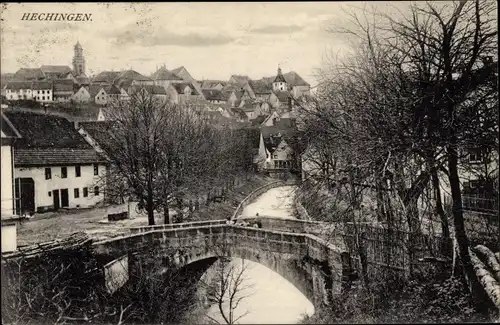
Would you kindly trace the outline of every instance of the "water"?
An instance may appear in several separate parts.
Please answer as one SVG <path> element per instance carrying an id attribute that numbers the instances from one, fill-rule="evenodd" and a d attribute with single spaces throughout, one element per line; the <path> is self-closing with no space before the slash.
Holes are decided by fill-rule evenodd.
<path id="1" fill-rule="evenodd" d="M 236 323 L 245 324 L 291 324 L 298 323 L 305 314 L 310 315 L 314 314 L 314 308 L 311 302 L 297 289 L 290 283 L 278 274 L 264 266 L 254 262 L 246 260 L 247 268 L 243 274 L 244 278 L 243 286 L 248 287 L 241 293 L 248 296 L 240 302 L 239 306 L 235 310 L 235 316 L 246 314 Z M 254 216 L 255 214 L 279 217 L 290 217 L 292 212 L 292 197 L 295 187 L 288 186 L 272 189 L 260 196 L 256 201 L 245 208 L 242 215 L 247 216 Z M 206 314 L 224 324 L 217 305 L 211 307 Z M 235 258 L 229 263 L 236 268 L 241 267 L 242 259 Z"/>

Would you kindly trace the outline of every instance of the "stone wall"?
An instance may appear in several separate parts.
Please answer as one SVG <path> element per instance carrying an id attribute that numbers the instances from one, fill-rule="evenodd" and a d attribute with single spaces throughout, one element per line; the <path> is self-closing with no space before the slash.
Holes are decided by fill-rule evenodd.
<path id="1" fill-rule="evenodd" d="M 246 198 L 242 200 L 233 214 L 232 219 L 236 219 L 241 214 L 243 210 L 247 205 L 251 203 L 258 197 L 269 190 L 273 188 L 284 186 L 297 184 L 297 180 L 290 180 L 286 181 L 282 180 L 279 180 L 262 186 L 251 192 Z"/>

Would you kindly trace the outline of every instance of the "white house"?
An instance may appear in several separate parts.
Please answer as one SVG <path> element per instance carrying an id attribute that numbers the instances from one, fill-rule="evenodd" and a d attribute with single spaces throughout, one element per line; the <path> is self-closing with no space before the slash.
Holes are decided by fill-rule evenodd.
<path id="1" fill-rule="evenodd" d="M 13 157 L 14 153 L 13 146 L 15 140 L 20 138 L 20 134 L 5 115 L 2 112 L 1 116 L 2 120 L 1 127 L 1 204 L 1 251 L 2 253 L 6 252 L 15 251 L 17 248 L 17 225 L 18 219 L 14 215 L 15 210 L 14 197 L 14 178 Z"/>
<path id="2" fill-rule="evenodd" d="M 40 212 L 62 208 L 68 208 L 91 207 L 104 199 L 103 189 L 106 175 L 105 159 L 96 152 L 83 138 L 74 127 L 73 123 L 62 117 L 38 113 L 13 111 L 5 113 L 22 137 L 15 142 L 14 170 L 15 176 L 16 210 L 17 214 Z"/>
<path id="3" fill-rule="evenodd" d="M 47 81 L 38 81 L 32 83 L 32 91 L 33 99 L 37 101 L 38 102 L 45 103 L 52 102 L 53 100 L 53 88 L 51 83 Z"/>
<path id="4" fill-rule="evenodd" d="M 33 100 L 32 84 L 31 82 L 23 81 L 10 81 L 6 86 L 6 96 L 7 100 Z"/>
<path id="5" fill-rule="evenodd" d="M 88 87 L 84 86 L 81 86 L 73 95 L 72 97 L 73 101 L 78 102 L 89 102 L 91 98 L 90 91 L 89 93 Z"/>
<path id="6" fill-rule="evenodd" d="M 14 171 L 13 167 L 14 159 L 14 151 L 13 146 L 15 141 L 21 137 L 19 133 L 7 117 L 2 112 L 1 116 L 2 120 L 1 127 L 1 214 L 9 216 L 14 214 L 15 209 L 13 192 L 14 186 Z"/>

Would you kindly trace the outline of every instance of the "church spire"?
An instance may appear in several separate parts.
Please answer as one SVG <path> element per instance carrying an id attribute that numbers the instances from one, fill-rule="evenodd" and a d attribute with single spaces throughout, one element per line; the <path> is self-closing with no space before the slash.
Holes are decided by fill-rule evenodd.
<path id="1" fill-rule="evenodd" d="M 83 55 L 83 49 L 78 40 L 74 47 L 73 68 L 73 72 L 76 76 L 85 75 L 85 59 Z"/>

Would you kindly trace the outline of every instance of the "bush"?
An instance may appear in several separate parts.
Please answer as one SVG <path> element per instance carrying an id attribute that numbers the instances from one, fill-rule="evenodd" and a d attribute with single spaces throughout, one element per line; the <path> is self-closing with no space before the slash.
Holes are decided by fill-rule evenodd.
<path id="1" fill-rule="evenodd" d="M 337 298 L 330 310 L 325 309 L 319 310 L 311 317 L 304 319 L 303 323 L 443 323 L 487 321 L 474 308 L 466 289 L 458 278 L 454 277 L 445 279 L 423 277 L 419 279 L 414 279 L 406 283 L 395 281 L 389 281 L 374 284 L 370 290 L 360 287 L 353 289 L 348 293 Z"/>

